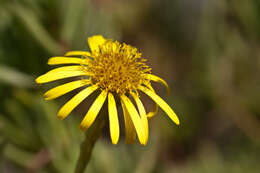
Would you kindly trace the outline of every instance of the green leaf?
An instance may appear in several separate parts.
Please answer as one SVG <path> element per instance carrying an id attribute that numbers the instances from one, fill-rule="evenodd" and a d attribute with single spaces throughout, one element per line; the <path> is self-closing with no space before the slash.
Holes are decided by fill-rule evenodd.
<path id="1" fill-rule="evenodd" d="M 28 168 L 28 164 L 33 158 L 34 154 L 32 153 L 27 152 L 24 150 L 20 149 L 17 147 L 11 144 L 8 144 L 5 148 L 4 152 L 4 156 L 9 160 L 21 166 L 26 168 L 27 166 Z"/>
<path id="2" fill-rule="evenodd" d="M 43 26 L 37 16 L 31 9 L 23 7 L 22 5 L 14 4 L 9 7 L 11 10 L 15 15 L 18 18 L 22 21 L 24 25 L 31 33 L 35 38 L 48 52 L 53 54 L 57 54 L 61 53 L 61 48 L 58 43 L 54 40 Z"/>
<path id="3" fill-rule="evenodd" d="M 61 33 L 61 37 L 65 39 L 68 43 L 70 43 L 74 40 L 73 39 L 77 33 L 79 24 L 81 22 L 80 20 L 82 16 L 83 15 L 87 5 L 85 0 L 76 0 L 78 1 L 73 0 L 69 0 L 69 1 L 70 2 L 66 1 L 64 9 L 62 11 L 64 16 L 62 28 Z"/>
<path id="4" fill-rule="evenodd" d="M 0 66 L 0 83 L 7 83 L 7 84 L 15 86 L 15 87 L 30 88 L 33 86 L 33 79 L 32 77 L 28 75 L 11 68 L 7 66 L 1 65 Z"/>
<path id="5" fill-rule="evenodd" d="M 33 139 L 33 137 L 31 136 L 27 136 L 29 135 L 22 130 L 24 129 L 21 129 L 16 126 L 6 118 L 2 115 L 0 115 L 0 131 L 4 137 L 12 143 L 14 143 L 14 144 L 28 148 L 34 149 L 38 147 L 38 141 Z"/>

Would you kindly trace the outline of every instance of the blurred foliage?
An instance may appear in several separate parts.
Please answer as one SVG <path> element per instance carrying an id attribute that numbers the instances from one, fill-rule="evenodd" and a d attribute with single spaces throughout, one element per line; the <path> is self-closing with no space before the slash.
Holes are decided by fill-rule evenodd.
<path id="1" fill-rule="evenodd" d="M 82 139 L 82 132 L 77 128 L 80 120 L 76 115 L 69 116 L 64 122 L 57 119 L 56 114 L 59 107 L 63 102 L 44 102 L 42 95 L 45 90 L 42 86 L 36 86 L 34 78 L 50 69 L 46 64 L 48 57 L 59 55 L 69 50 L 88 50 L 86 41 L 87 37 L 97 33 L 109 38 L 120 39 L 139 48 L 149 60 L 154 72 L 167 80 L 174 92 L 167 100 L 181 118 L 181 127 L 175 127 L 162 111 L 150 122 L 150 140 L 148 146 L 144 148 L 136 144 L 132 145 L 125 145 L 122 138 L 117 146 L 113 146 L 110 141 L 107 130 L 97 144 L 88 171 L 93 172 L 134 172 L 138 173 L 153 172 L 181 172 L 185 173 L 196 172 L 235 172 L 259 172 L 260 168 L 260 94 L 259 90 L 260 82 L 260 21 L 260 0 L 184 0 L 180 1 L 174 0 L 137 0 L 131 1 L 111 0 L 0 0 L 0 136 L 0 172 L 56 172 L 69 173 L 73 171 L 79 152 L 79 146 Z M 151 108 L 151 102 L 147 101 L 145 105 Z M 84 112 L 83 106 L 78 112 Z M 159 93 L 164 97 L 166 92 Z"/>

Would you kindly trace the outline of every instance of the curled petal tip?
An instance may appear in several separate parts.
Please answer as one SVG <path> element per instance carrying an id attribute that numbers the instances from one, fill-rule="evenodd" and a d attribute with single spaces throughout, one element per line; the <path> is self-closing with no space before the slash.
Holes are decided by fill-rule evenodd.
<path id="1" fill-rule="evenodd" d="M 175 122 L 177 126 L 178 125 L 179 126 L 180 125 L 180 121 L 179 120 Z"/>
<path id="2" fill-rule="evenodd" d="M 117 145 L 118 141 L 119 140 L 115 141 L 112 141 L 112 143 L 113 145 Z"/>
<path id="3" fill-rule="evenodd" d="M 41 84 L 41 82 L 39 81 L 41 81 L 40 78 L 41 77 L 37 77 L 35 80 L 36 83 Z"/>
<path id="4" fill-rule="evenodd" d="M 79 130 L 85 131 L 88 129 L 83 125 L 81 123 L 79 127 L 81 129 Z"/>
<path id="5" fill-rule="evenodd" d="M 174 113 L 175 117 L 174 115 L 174 119 L 173 117 L 172 120 L 175 124 L 179 126 L 180 125 L 180 121 L 177 115 Z"/>
<path id="6" fill-rule="evenodd" d="M 180 123 L 179 119 L 176 114 L 172 115 L 169 115 L 168 113 L 168 115 L 173 122 L 177 125 L 178 125 L 179 127 Z"/>
<path id="7" fill-rule="evenodd" d="M 179 122 L 178 120 L 177 125 L 180 125 L 180 121 Z"/>
<path id="8" fill-rule="evenodd" d="M 146 146 L 147 145 L 147 141 L 143 141 L 141 142 L 140 140 L 140 144 L 143 146 Z"/>
<path id="9" fill-rule="evenodd" d="M 58 113 L 58 117 L 61 121 L 62 120 L 66 118 Z"/>
<path id="10" fill-rule="evenodd" d="M 43 95 L 45 100 L 51 100 L 48 98 L 50 98 L 48 94 L 47 93 L 43 93 L 45 94 Z"/>
<path id="11" fill-rule="evenodd" d="M 48 101 L 52 99 L 51 98 L 47 96 L 44 96 L 44 100 Z"/>

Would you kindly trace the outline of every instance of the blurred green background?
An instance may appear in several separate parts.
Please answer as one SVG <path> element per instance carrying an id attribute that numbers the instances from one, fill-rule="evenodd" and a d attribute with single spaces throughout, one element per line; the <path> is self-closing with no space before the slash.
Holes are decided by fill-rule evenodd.
<path id="1" fill-rule="evenodd" d="M 69 50 L 88 50 L 87 37 L 96 34 L 101 34 L 108 38 L 116 39 L 138 47 L 149 62 L 153 69 L 153 73 L 164 78 L 169 84 L 172 90 L 171 96 L 167 96 L 165 90 L 159 85 L 155 85 L 161 95 L 172 107 L 180 117 L 181 125 L 178 127 L 169 120 L 164 112 L 160 110 L 157 116 L 150 121 L 150 138 L 147 146 L 143 147 L 138 144 L 128 145 L 124 144 L 123 131 L 119 144 L 115 146 L 111 144 L 107 128 L 104 132 L 102 138 L 98 141 L 87 172 L 108 173 L 217 173 L 258 173 L 260 169 L 260 46 L 260 0 L 134 0 L 130 1 L 122 0 L 0 0 L 0 172 L 7 173 L 25 172 L 54 173 L 69 173 L 73 172 L 79 153 L 79 146 L 82 140 L 83 134 L 78 128 L 80 120 L 86 109 L 84 105 L 76 109 L 73 114 L 63 121 L 58 120 L 56 114 L 58 110 L 72 95 L 67 95 L 55 101 L 45 102 L 42 95 L 48 89 L 58 84 L 39 86 L 34 83 L 35 78 L 51 69 L 46 63 L 49 57 L 60 55 Z M 151 102 L 147 101 L 146 106 L 151 108 Z"/>

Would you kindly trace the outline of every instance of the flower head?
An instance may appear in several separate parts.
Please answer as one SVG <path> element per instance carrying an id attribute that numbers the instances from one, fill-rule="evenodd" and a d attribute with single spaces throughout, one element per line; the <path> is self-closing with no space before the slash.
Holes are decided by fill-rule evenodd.
<path id="1" fill-rule="evenodd" d="M 151 68 L 146 65 L 146 59 L 142 58 L 142 54 L 136 48 L 126 44 L 120 44 L 119 42 L 105 39 L 100 34 L 87 39 L 92 52 L 80 51 L 75 51 L 67 52 L 65 56 L 57 57 L 53 57 L 49 59 L 48 64 L 53 65 L 70 64 L 70 65 L 56 68 L 37 78 L 36 83 L 45 83 L 61 79 L 81 76 L 81 78 L 72 82 L 67 83 L 54 88 L 48 91 L 44 95 L 46 100 L 54 99 L 78 88 L 84 88 L 66 103 L 58 112 L 58 117 L 63 119 L 69 115 L 74 108 L 80 104 L 83 100 L 96 91 L 100 91 L 100 93 L 92 104 L 80 125 L 81 130 L 85 130 L 89 128 L 95 120 L 106 100 L 108 100 L 108 111 L 111 139 L 113 144 L 117 143 L 119 139 L 119 124 L 116 100 L 118 97 L 122 106 L 124 117 L 126 132 L 126 143 L 133 143 L 137 135 L 141 144 L 146 145 L 148 138 L 148 119 L 156 114 L 157 110 L 157 105 L 163 109 L 170 118 L 178 125 L 180 120 L 166 102 L 157 95 L 151 85 L 151 81 L 162 83 L 168 88 L 167 83 L 159 77 L 151 74 Z M 155 109 L 147 114 L 139 95 L 140 91 L 149 96 L 155 103 Z M 135 103 L 132 103 L 130 96 Z"/>

